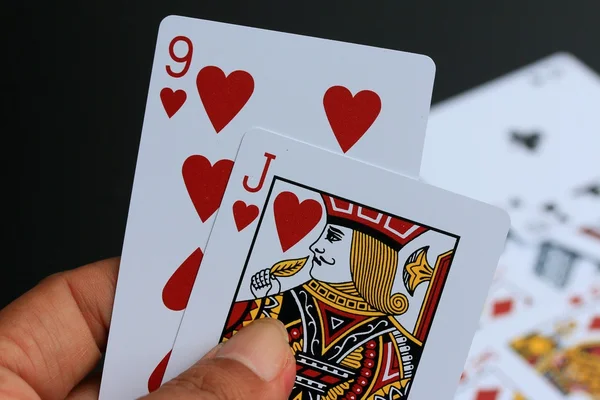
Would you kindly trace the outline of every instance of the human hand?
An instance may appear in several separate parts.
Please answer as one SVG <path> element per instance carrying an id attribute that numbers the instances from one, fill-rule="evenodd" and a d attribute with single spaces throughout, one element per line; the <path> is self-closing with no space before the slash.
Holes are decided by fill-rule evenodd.
<path id="1" fill-rule="evenodd" d="M 263 269 L 252 276 L 251 281 L 251 291 L 255 298 L 263 298 L 271 294 L 275 294 L 280 292 L 281 286 L 277 278 L 271 275 L 270 269 Z"/>
<path id="2" fill-rule="evenodd" d="M 48 277 L 31 290 L 0 311 L 0 399 L 98 399 L 100 377 L 87 377 L 99 361 L 106 344 L 116 282 L 119 259 L 113 258 Z M 249 398 L 280 400 L 287 399 L 294 383 L 295 375 L 295 362 L 287 341 L 287 333 L 279 320 L 261 319 L 249 325 L 224 344 L 217 346 L 191 368 L 153 393 L 142 398 L 146 400 L 158 400 L 174 398 L 185 400 L 229 400 Z"/>

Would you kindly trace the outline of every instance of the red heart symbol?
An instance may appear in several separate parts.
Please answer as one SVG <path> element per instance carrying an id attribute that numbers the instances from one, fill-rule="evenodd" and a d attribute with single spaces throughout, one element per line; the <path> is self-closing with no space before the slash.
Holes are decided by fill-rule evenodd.
<path id="1" fill-rule="evenodd" d="M 251 96 L 254 90 L 254 81 L 252 77 L 248 72 L 237 70 L 226 76 L 222 70 L 215 66 L 208 66 L 201 69 L 197 76 L 196 83 L 199 95 L 209 118 L 216 132 L 219 133 L 241 110 L 245 105 Z"/>
<path id="2" fill-rule="evenodd" d="M 193 286 L 196 276 L 203 258 L 203 254 L 201 249 L 197 248 L 177 269 L 169 279 L 163 288 L 162 297 L 164 305 L 171 310 L 176 311 L 180 311 L 185 309 L 187 305 Z"/>
<path id="3" fill-rule="evenodd" d="M 150 393 L 155 391 L 161 386 L 162 382 L 172 351 L 173 350 L 169 351 L 157 365 L 148 380 L 148 390 Z"/>
<path id="4" fill-rule="evenodd" d="M 200 155 L 192 155 L 186 159 L 183 165 L 182 172 L 185 184 L 191 199 L 202 222 L 206 222 L 219 208 L 234 162 L 227 159 L 220 160 L 213 165 L 211 165 L 209 160 Z"/>
<path id="5" fill-rule="evenodd" d="M 352 148 L 371 126 L 378 116 L 381 110 L 381 101 L 379 96 L 375 92 L 368 90 L 359 91 L 354 97 L 348 89 L 342 86 L 333 86 L 326 91 L 323 100 L 324 108 L 328 119 L 334 134 L 343 152 L 345 153 Z"/>
<path id="6" fill-rule="evenodd" d="M 315 200 L 309 199 L 300 202 L 294 193 L 285 191 L 278 194 L 274 202 L 274 211 L 275 223 L 282 249 L 285 252 L 295 245 L 307 235 L 320 221 L 322 214 L 322 207 L 320 203 Z"/>
<path id="7" fill-rule="evenodd" d="M 234 203 L 232 208 L 235 222 L 238 232 L 240 232 L 253 222 L 259 214 L 259 208 L 255 205 L 248 205 L 243 201 L 239 200 Z"/>
<path id="8" fill-rule="evenodd" d="M 167 87 L 161 90 L 160 94 L 160 98 L 164 108 L 169 118 L 170 118 L 182 107 L 185 102 L 187 98 L 186 92 L 183 90 L 178 90 L 174 91 Z"/>

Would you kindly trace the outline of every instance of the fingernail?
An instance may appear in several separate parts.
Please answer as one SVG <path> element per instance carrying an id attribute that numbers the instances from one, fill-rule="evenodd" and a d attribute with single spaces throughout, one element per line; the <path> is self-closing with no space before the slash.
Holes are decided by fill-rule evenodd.
<path id="1" fill-rule="evenodd" d="M 219 350 L 223 347 L 224 343 L 220 343 L 217 345 L 204 356 L 203 359 L 205 359 L 209 360 L 216 357 L 217 354 Z"/>
<path id="2" fill-rule="evenodd" d="M 226 358 L 235 360 L 243 364 L 263 380 L 268 382 L 276 378 L 285 367 L 289 361 L 290 349 L 287 332 L 284 326 L 280 321 L 269 318 L 256 320 L 246 327 L 242 329 L 223 345 L 218 351 L 216 355 L 217 358 Z"/>

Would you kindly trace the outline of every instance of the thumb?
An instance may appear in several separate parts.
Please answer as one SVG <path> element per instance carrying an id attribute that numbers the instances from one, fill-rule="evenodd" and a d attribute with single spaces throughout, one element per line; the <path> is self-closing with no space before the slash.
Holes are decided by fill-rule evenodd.
<path id="1" fill-rule="evenodd" d="M 146 400 L 163 400 L 176 398 L 183 400 L 231 400 L 246 399 L 287 400 L 290 394 L 295 381 L 295 360 L 289 346 L 287 332 L 281 321 L 267 318 L 257 320 L 241 330 L 225 343 L 217 346 L 196 364 L 174 379 L 164 384 L 156 391 L 142 398 Z"/>

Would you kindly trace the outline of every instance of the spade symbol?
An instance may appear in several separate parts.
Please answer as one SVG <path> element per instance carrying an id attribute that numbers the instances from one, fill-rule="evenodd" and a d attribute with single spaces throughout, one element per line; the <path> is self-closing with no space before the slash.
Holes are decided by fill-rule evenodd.
<path id="1" fill-rule="evenodd" d="M 510 132 L 510 138 L 511 142 L 517 145 L 521 146 L 527 150 L 533 152 L 537 151 L 538 147 L 542 138 L 542 134 L 536 131 L 530 132 L 524 132 L 514 130 Z"/>
<path id="2" fill-rule="evenodd" d="M 514 198 L 509 199 L 509 207 L 515 209 L 516 209 L 521 207 L 522 203 L 521 199 L 517 197 L 512 197 Z"/>
<path id="3" fill-rule="evenodd" d="M 594 183 L 596 182 L 592 183 L 576 189 L 575 191 L 575 195 L 578 196 L 590 196 L 599 197 L 600 199 L 600 183 Z"/>
<path id="4" fill-rule="evenodd" d="M 547 202 L 549 203 L 545 203 L 543 206 L 544 211 L 548 213 L 555 213 L 557 209 L 557 207 L 555 203 Z"/>
<path id="5" fill-rule="evenodd" d="M 548 202 L 542 205 L 542 207 L 543 211 L 554 216 L 558 221 L 562 223 L 566 223 L 568 220 L 568 215 L 560 210 L 557 204 L 556 204 L 552 202 Z"/>

